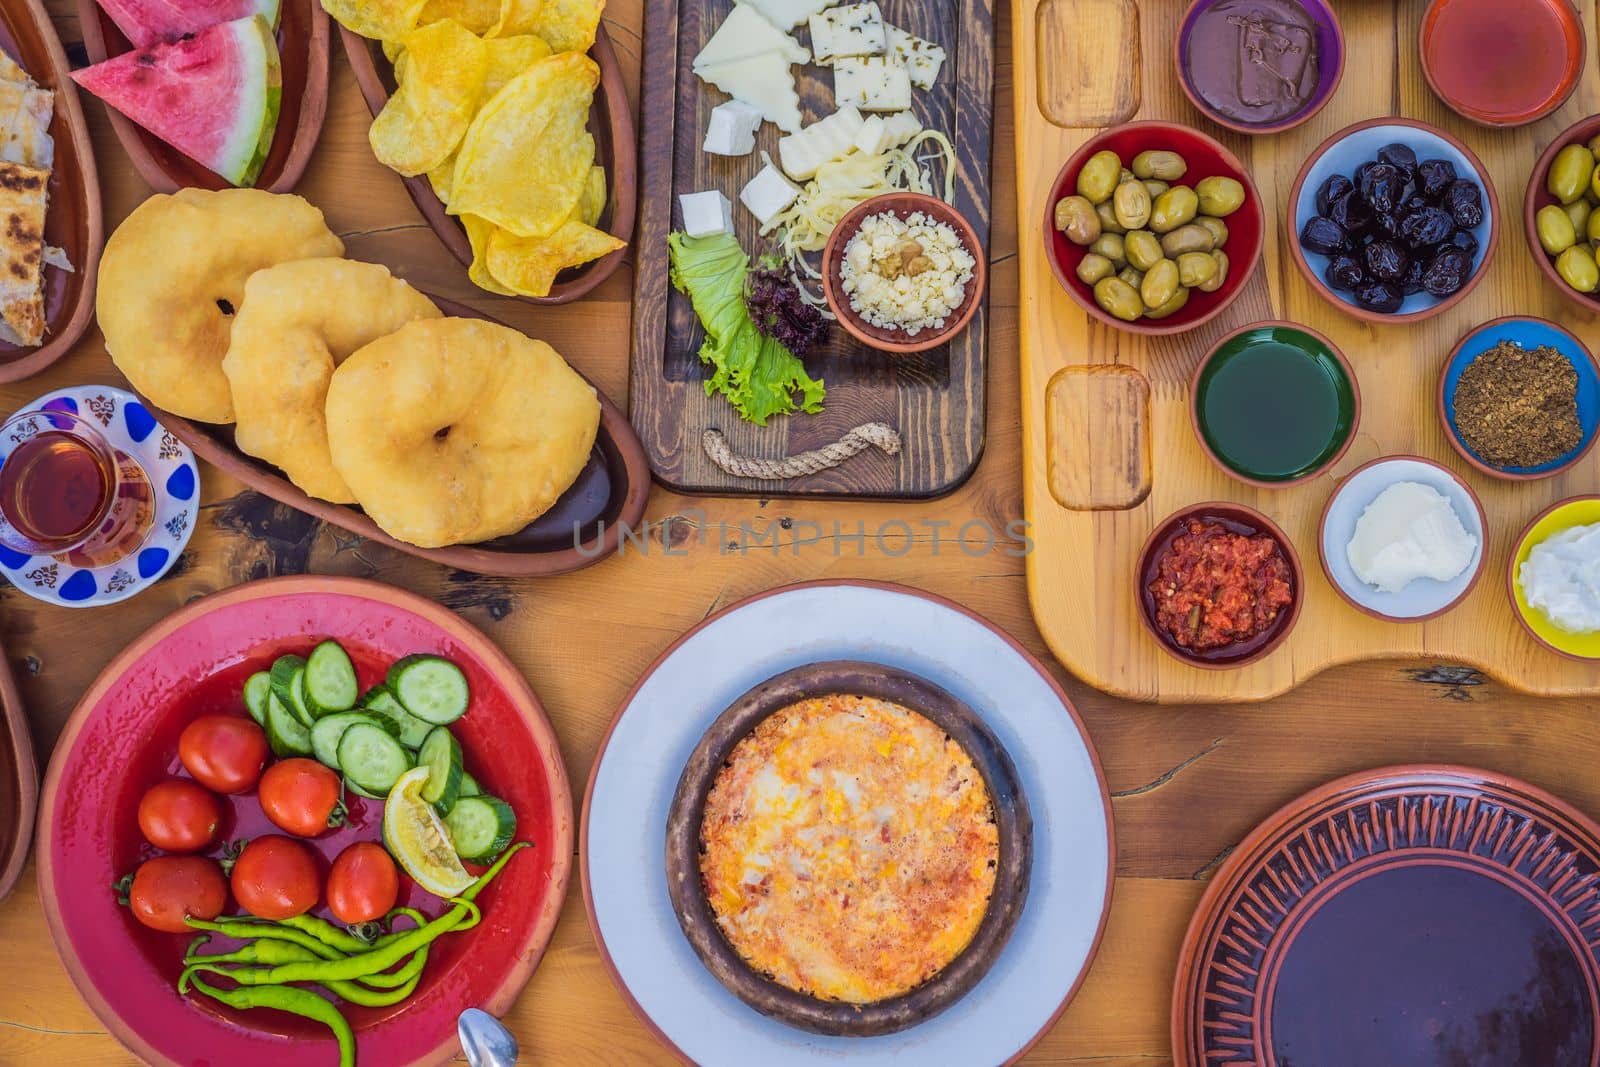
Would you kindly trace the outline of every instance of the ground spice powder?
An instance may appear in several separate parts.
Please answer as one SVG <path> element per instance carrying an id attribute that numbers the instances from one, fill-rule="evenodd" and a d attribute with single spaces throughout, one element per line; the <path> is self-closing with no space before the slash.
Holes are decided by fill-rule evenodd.
<path id="1" fill-rule="evenodd" d="M 1577 448 L 1583 436 L 1577 406 L 1578 375 L 1569 360 L 1549 345 L 1529 350 L 1504 339 L 1475 358 L 1463 371 L 1455 392 L 1453 418 L 1464 442 L 1484 463 L 1501 468 L 1529 468 L 1551 463 Z"/>

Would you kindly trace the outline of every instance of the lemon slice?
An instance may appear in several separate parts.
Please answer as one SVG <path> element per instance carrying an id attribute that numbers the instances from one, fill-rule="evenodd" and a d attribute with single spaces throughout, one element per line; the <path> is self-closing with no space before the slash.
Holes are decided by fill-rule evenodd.
<path id="1" fill-rule="evenodd" d="M 428 767 L 420 766 L 407 772 L 396 781 L 386 800 L 383 818 L 383 835 L 388 849 L 407 874 L 425 890 L 443 898 L 455 898 L 472 885 L 475 879 L 465 870 L 451 843 L 446 829 L 432 805 L 422 798 L 422 789 L 429 777 Z"/>

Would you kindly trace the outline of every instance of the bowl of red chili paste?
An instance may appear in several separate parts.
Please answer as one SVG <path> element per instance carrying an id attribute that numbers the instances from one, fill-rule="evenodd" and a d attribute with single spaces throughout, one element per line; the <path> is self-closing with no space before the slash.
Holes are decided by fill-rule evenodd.
<path id="1" fill-rule="evenodd" d="M 1286 639 L 1298 618 L 1304 581 L 1301 562 L 1290 540 L 1270 518 L 1246 506 L 1223 502 L 1211 502 L 1184 508 L 1156 526 L 1140 553 L 1137 577 L 1141 620 L 1162 648 L 1185 663 L 1205 669 L 1231 669 L 1251 663 L 1269 654 Z"/>

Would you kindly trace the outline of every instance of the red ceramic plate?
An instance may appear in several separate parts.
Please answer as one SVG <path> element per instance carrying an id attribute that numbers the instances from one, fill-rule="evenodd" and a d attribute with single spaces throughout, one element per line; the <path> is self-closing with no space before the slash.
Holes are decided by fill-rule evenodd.
<path id="1" fill-rule="evenodd" d="M 116 658 L 86 692 L 60 738 L 45 781 L 38 847 L 40 893 L 57 950 L 84 999 L 115 1036 L 148 1063 L 278 1067 L 285 1063 L 334 1063 L 335 1041 L 322 1025 L 273 1011 L 235 1012 L 203 997 L 181 998 L 173 988 L 188 938 L 146 929 L 116 902 L 109 886 L 153 853 L 135 824 L 137 802 L 148 785 L 180 770 L 176 754 L 179 732 L 193 717 L 216 710 L 244 714 L 239 689 L 246 678 L 284 652 L 304 653 L 319 638 L 336 638 L 351 653 L 364 686 L 378 681 L 389 662 L 411 652 L 438 652 L 463 666 L 473 693 L 471 710 L 454 728 L 469 770 L 487 791 L 508 801 L 517 816 L 517 839 L 533 841 L 480 897 L 484 921 L 470 931 L 437 940 L 416 993 L 402 1004 L 382 1009 L 344 1008 L 358 1035 L 358 1060 L 365 1064 L 436 1064 L 457 1054 L 456 1017 L 468 1005 L 503 1014 L 525 984 L 547 945 L 564 897 L 573 853 L 570 791 L 552 728 L 525 680 L 493 643 L 450 611 L 410 593 L 357 579 L 299 577 L 249 583 L 198 601 L 161 622 Z M 382 805 L 350 796 L 351 825 L 312 841 L 324 864 L 354 840 L 378 840 Z M 252 794 L 226 800 L 222 839 L 246 839 L 271 830 Z M 402 878 L 401 901 L 437 915 L 442 904 Z"/>
<path id="2" fill-rule="evenodd" d="M 1196 911 L 1181 953 L 1172 1011 L 1172 1042 L 1179 1067 L 1345 1067 L 1356 1064 L 1491 1064 L 1590 1067 L 1600 1060 L 1600 960 L 1594 929 L 1600 914 L 1600 828 L 1567 804 L 1528 784 L 1490 772 L 1447 766 L 1405 766 L 1363 773 L 1333 782 L 1287 805 L 1248 837 L 1217 873 Z"/>

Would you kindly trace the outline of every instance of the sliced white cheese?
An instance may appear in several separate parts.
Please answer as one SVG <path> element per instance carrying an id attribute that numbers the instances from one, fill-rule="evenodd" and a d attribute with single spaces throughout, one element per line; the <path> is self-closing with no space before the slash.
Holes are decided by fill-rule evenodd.
<path id="1" fill-rule="evenodd" d="M 912 102 L 912 88 L 909 74 L 904 67 L 886 57 L 877 56 L 860 58 L 842 58 L 834 65 L 835 97 L 837 107 L 852 106 L 867 112 L 893 112 L 910 109 Z"/>
<path id="2" fill-rule="evenodd" d="M 925 130 L 922 122 L 909 110 L 884 117 L 885 127 L 885 141 L 880 151 L 901 147 Z"/>
<path id="3" fill-rule="evenodd" d="M 684 223 L 684 232 L 691 237 L 703 237 L 733 232 L 732 203 L 719 191 L 708 191 L 691 194 L 683 194 L 679 197 Z"/>
<path id="4" fill-rule="evenodd" d="M 698 72 L 703 68 L 732 62 L 774 52 L 781 54 L 788 63 L 808 63 L 810 53 L 792 37 L 776 27 L 753 8 L 742 4 L 734 8 L 694 60 L 694 69 Z"/>
<path id="5" fill-rule="evenodd" d="M 833 114 L 807 127 L 800 132 L 781 139 L 778 146 L 780 162 L 784 173 L 798 181 L 805 181 L 813 177 L 822 164 L 849 154 L 853 149 L 855 140 L 865 122 L 857 108 L 846 106 Z"/>
<path id="6" fill-rule="evenodd" d="M 882 116 L 874 114 L 866 118 L 853 143 L 854 149 L 864 155 L 875 156 L 883 153 L 886 136 L 886 122 Z"/>
<path id="7" fill-rule="evenodd" d="M 775 26 L 784 30 L 790 30 L 806 22 L 811 16 L 820 12 L 831 5 L 835 0 L 739 0 L 740 3 L 745 4 L 757 10 Z"/>
<path id="8" fill-rule="evenodd" d="M 836 7 L 809 17 L 813 53 L 819 63 L 843 57 L 882 56 L 888 52 L 888 40 L 880 6 L 873 2 Z"/>
<path id="9" fill-rule="evenodd" d="M 888 55 L 905 67 L 914 85 L 921 90 L 931 89 L 937 81 L 946 57 L 946 52 L 942 47 L 890 24 L 886 29 L 889 47 Z"/>
<path id="10" fill-rule="evenodd" d="M 763 113 L 754 106 L 739 100 L 730 100 L 714 108 L 709 119 L 707 134 L 702 150 L 709 154 L 734 157 L 747 155 L 754 150 L 756 133 L 763 121 Z"/>
<path id="11" fill-rule="evenodd" d="M 766 53 L 727 63 L 710 66 L 696 71 L 700 78 L 722 90 L 735 99 L 750 105 L 761 112 L 764 118 L 788 133 L 798 132 L 802 125 L 800 107 L 792 73 L 785 57 L 778 53 Z"/>
<path id="12" fill-rule="evenodd" d="M 801 194 L 801 190 L 791 182 L 773 164 L 768 163 L 758 175 L 744 187 L 740 194 L 740 200 L 764 227 L 794 203 Z"/>

